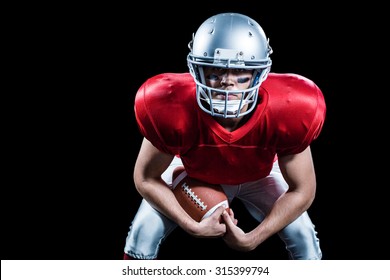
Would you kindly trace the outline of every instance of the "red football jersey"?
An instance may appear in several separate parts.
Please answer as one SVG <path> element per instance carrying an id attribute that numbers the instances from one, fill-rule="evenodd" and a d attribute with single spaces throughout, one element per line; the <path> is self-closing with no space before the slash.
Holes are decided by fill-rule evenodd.
<path id="1" fill-rule="evenodd" d="M 257 180 L 266 176 L 270 173 L 275 157 L 302 152 L 319 135 L 325 119 L 326 107 L 322 91 L 310 80 L 297 74 L 282 74 L 270 73 L 260 87 L 258 104 L 249 120 L 243 126 L 232 132 L 228 132 L 214 120 L 212 116 L 201 110 L 196 101 L 196 92 L 195 83 L 190 73 L 167 73 L 155 76 L 149 79 L 140 87 L 135 99 L 135 116 L 141 132 L 155 147 L 166 153 L 180 156 L 189 176 L 213 184 L 239 184 L 245 182 Z"/>

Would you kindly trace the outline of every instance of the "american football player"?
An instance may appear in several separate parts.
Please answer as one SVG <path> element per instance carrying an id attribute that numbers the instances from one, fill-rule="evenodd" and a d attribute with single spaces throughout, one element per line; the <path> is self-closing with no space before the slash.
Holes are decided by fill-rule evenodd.
<path id="1" fill-rule="evenodd" d="M 143 199 L 130 225 L 124 249 L 124 259 L 156 259 L 163 241 L 178 226 L 191 235 L 197 237 L 221 237 L 230 248 L 244 252 L 253 250 L 276 233 L 284 243 L 290 259 L 318 260 L 322 258 L 319 240 L 313 223 L 307 212 L 316 196 L 316 178 L 310 145 L 319 136 L 325 120 L 326 106 L 322 90 L 311 80 L 298 74 L 270 72 L 272 48 L 261 26 L 250 17 L 237 13 L 221 13 L 206 19 L 195 32 L 189 44 L 190 51 L 187 57 L 189 73 L 164 73 L 149 78 L 140 87 L 135 97 L 134 110 L 140 133 L 144 136 L 134 168 L 134 184 Z M 172 171 L 179 166 L 184 166 L 188 176 L 208 183 L 221 185 L 229 198 L 229 204 L 235 199 L 241 200 L 248 212 L 258 223 L 256 227 L 246 232 L 240 228 L 232 209 L 219 208 L 209 217 L 199 222 L 194 221 L 180 206 L 171 191 Z"/>

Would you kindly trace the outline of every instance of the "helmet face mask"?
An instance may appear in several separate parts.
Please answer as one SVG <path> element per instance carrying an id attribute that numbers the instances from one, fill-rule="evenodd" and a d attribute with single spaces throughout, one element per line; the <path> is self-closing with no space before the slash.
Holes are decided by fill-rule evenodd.
<path id="1" fill-rule="evenodd" d="M 206 20 L 198 29 L 192 40 L 189 44 L 190 52 L 187 57 L 188 66 L 196 84 L 196 95 L 199 106 L 204 111 L 214 116 L 229 118 L 236 118 L 248 114 L 255 108 L 258 94 L 258 89 L 269 73 L 272 62 L 269 56 L 272 52 L 267 39 L 260 25 L 248 17 L 240 14 L 232 13 L 227 13 L 214 16 Z M 237 90 L 227 90 L 211 87 L 206 84 L 205 71 L 206 67 L 220 68 L 225 69 L 239 69 L 243 71 L 252 71 L 252 77 L 248 88 Z M 216 93 L 224 96 L 221 101 L 211 98 Z M 231 98 L 230 95 L 241 95 L 241 99 Z M 242 110 L 245 106 L 246 110 Z"/>

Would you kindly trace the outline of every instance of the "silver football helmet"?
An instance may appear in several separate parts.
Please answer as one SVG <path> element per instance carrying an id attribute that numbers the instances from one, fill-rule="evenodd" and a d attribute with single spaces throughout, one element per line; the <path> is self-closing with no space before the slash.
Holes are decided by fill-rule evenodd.
<path id="1" fill-rule="evenodd" d="M 244 15 L 236 13 L 222 13 L 211 17 L 202 23 L 196 32 L 188 45 L 190 52 L 187 57 L 188 66 L 196 84 L 196 93 L 198 104 L 202 110 L 214 116 L 229 118 L 235 118 L 248 114 L 255 108 L 257 100 L 259 87 L 266 78 L 269 72 L 272 63 L 270 57 L 272 50 L 261 26 L 254 20 Z M 231 91 L 213 88 L 206 85 L 206 80 L 204 74 L 204 67 L 214 67 L 232 69 L 236 69 L 253 70 L 253 74 L 250 87 L 244 91 L 242 90 Z M 233 100 L 229 101 L 229 94 L 237 94 L 242 93 L 241 100 Z M 212 99 L 212 92 L 225 95 L 224 100 Z M 248 104 L 247 110 L 241 113 L 241 109 Z"/>

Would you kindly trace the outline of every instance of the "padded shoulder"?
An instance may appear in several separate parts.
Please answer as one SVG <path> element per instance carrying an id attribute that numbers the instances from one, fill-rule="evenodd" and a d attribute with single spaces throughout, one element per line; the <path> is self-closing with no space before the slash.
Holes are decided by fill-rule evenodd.
<path id="1" fill-rule="evenodd" d="M 183 152 L 190 146 L 196 134 L 196 123 L 198 106 L 196 102 L 195 88 L 195 84 L 192 77 L 189 73 L 178 74 L 172 73 L 160 74 L 149 79 L 140 87 L 136 95 L 134 107 L 136 119 L 141 132 L 153 145 L 164 152 L 171 154 L 178 154 Z"/>
<path id="2" fill-rule="evenodd" d="M 269 75 L 262 85 L 263 90 L 266 90 L 269 96 L 268 104 L 267 108 L 269 116 L 275 130 L 274 134 L 277 139 L 278 145 L 277 153 L 280 155 L 298 153 L 304 150 L 313 140 L 317 138 L 321 131 L 325 120 L 326 110 L 325 100 L 321 90 L 314 82 L 302 76 L 295 74 L 274 74 Z"/>

